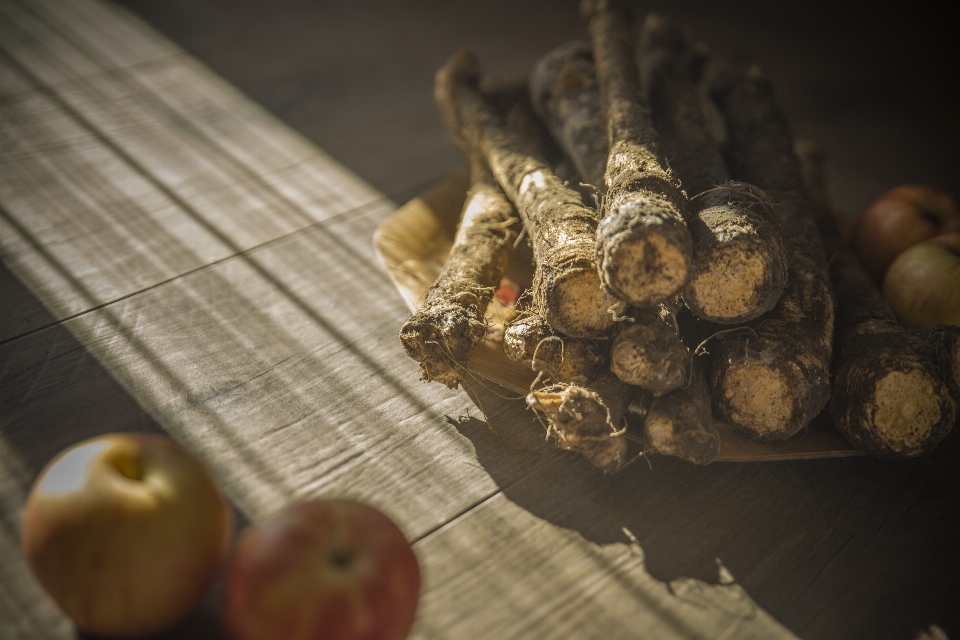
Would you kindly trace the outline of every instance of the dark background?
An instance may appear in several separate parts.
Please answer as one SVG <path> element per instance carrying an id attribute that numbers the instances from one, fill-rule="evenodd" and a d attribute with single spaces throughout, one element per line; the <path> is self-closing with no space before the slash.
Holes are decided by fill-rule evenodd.
<path id="1" fill-rule="evenodd" d="M 385 0 L 125 0 L 121 2 L 383 192 L 401 203 L 463 162 L 442 128 L 432 102 L 433 73 L 459 46 L 475 50 L 489 74 L 526 74 L 537 58 L 568 39 L 585 36 L 575 1 L 519 0 L 462 1 L 456 0 L 391 1 Z M 638 4 L 641 11 L 658 11 L 687 27 L 693 36 L 707 42 L 715 53 L 733 63 L 759 63 L 773 79 L 796 134 L 817 140 L 826 148 L 835 204 L 846 213 L 857 212 L 884 189 L 907 182 L 929 183 L 955 194 L 960 190 L 960 123 L 955 95 L 960 94 L 960 67 L 957 54 L 958 11 L 946 2 L 864 3 L 738 0 L 728 1 L 660 0 Z"/>

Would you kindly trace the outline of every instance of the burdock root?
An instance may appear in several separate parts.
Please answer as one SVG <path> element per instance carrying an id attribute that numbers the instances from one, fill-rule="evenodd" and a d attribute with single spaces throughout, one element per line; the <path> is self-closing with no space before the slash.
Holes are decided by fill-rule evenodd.
<path id="1" fill-rule="evenodd" d="M 400 339 L 408 355 L 420 363 L 422 380 L 440 382 L 455 389 L 461 380 L 469 357 L 486 332 L 484 313 L 507 265 L 516 235 L 509 227 L 513 219 L 513 208 L 495 183 L 483 179 L 482 170 L 475 170 L 475 179 L 465 205 L 462 220 L 448 258 L 436 283 L 427 291 L 424 304 L 401 328 Z"/>
<path id="2" fill-rule="evenodd" d="M 683 289 L 683 298 L 688 308 L 702 318 L 721 324 L 737 324 L 751 320 L 771 310 L 779 298 L 787 280 L 787 263 L 776 222 L 774 202 L 765 192 L 745 182 L 731 181 L 723 158 L 710 132 L 704 109 L 704 99 L 698 84 L 708 59 L 706 47 L 691 44 L 679 28 L 655 14 L 650 14 L 642 27 L 638 57 L 645 94 L 653 112 L 653 122 L 675 174 L 688 195 L 688 226 L 693 242 L 693 258 L 689 281 Z"/>
<path id="3" fill-rule="evenodd" d="M 643 388 L 659 396 L 686 384 L 689 376 L 690 351 L 682 342 L 678 332 L 676 321 L 677 301 L 657 306 L 631 310 L 629 320 L 622 322 L 611 346 L 610 369 L 623 381 Z"/>
<path id="4" fill-rule="evenodd" d="M 653 399 L 644 421 L 644 430 L 648 447 L 662 454 L 678 457 L 696 464 L 708 464 L 716 458 L 720 449 L 720 444 L 717 429 L 712 416 L 710 392 L 699 366 L 694 366 L 688 384 L 668 394 Z"/>
<path id="5" fill-rule="evenodd" d="M 532 105 L 559 144 L 573 162 L 582 181 L 602 191 L 606 188 L 603 182 L 608 152 L 606 130 L 590 44 L 579 41 L 573 41 L 554 49 L 538 61 L 531 73 L 530 91 Z"/>
<path id="6" fill-rule="evenodd" d="M 436 282 L 426 292 L 423 305 L 401 328 L 400 339 L 407 354 L 420 363 L 421 380 L 440 382 L 455 389 L 462 379 L 469 356 L 486 333 L 484 313 L 509 262 L 516 234 L 510 227 L 516 220 L 515 211 L 498 185 L 478 150 L 461 136 L 462 125 L 456 112 L 448 108 L 443 86 L 438 88 L 437 101 L 446 126 L 457 139 L 467 158 L 470 169 L 471 187 L 465 202 L 459 226 L 447 260 Z"/>
<path id="7" fill-rule="evenodd" d="M 505 329 L 503 339 L 503 348 L 505 355 L 512 360 L 528 364 L 532 370 L 544 374 L 550 382 L 584 385 L 593 380 L 601 368 L 608 360 L 608 351 L 602 344 L 592 340 L 566 337 L 554 332 L 542 317 L 534 315 L 527 315 L 513 322 Z"/>
<path id="8" fill-rule="evenodd" d="M 750 324 L 748 329 L 719 335 L 713 350 L 712 390 L 715 413 L 755 440 L 787 439 L 806 426 L 825 406 L 829 395 L 834 312 L 826 258 L 794 152 L 792 136 L 770 86 L 756 69 L 747 74 L 725 74 L 717 77 L 711 93 L 723 112 L 729 131 L 729 162 L 733 176 L 766 190 L 778 203 L 777 216 L 789 267 L 787 285 L 773 309 Z"/>
<path id="9" fill-rule="evenodd" d="M 621 5 L 611 0 L 585 0 L 580 8 L 588 23 L 601 99 L 606 119 L 609 151 L 604 180 L 606 187 L 601 220 L 597 228 L 597 260 L 604 286 L 625 302 L 637 306 L 652 306 L 674 296 L 687 281 L 692 257 L 692 242 L 683 215 L 684 197 L 669 170 L 661 153 L 648 109 L 642 99 L 639 75 L 634 56 L 633 36 L 628 15 Z"/>
<path id="10" fill-rule="evenodd" d="M 909 458 L 932 451 L 953 427 L 960 407 L 960 327 L 941 326 L 930 329 L 905 329 L 895 319 L 869 275 L 842 241 L 827 200 L 822 169 L 822 154 L 813 143 L 798 144 L 798 154 L 802 162 L 806 185 L 815 204 L 816 218 L 831 258 L 830 277 L 837 295 L 833 387 L 828 406 L 835 425 L 852 444 L 881 458 Z"/>
<path id="11" fill-rule="evenodd" d="M 527 397 L 527 404 L 536 411 L 543 413 L 547 420 L 547 438 L 555 441 L 559 448 L 583 454 L 592 464 L 605 472 L 617 471 L 624 463 L 627 449 L 624 414 L 636 389 L 624 383 L 611 373 L 606 373 L 587 386 L 571 385 L 556 385 L 531 392 Z"/>
<path id="12" fill-rule="evenodd" d="M 602 289 L 593 252 L 597 222 L 595 212 L 583 204 L 579 194 L 557 177 L 546 161 L 535 152 L 524 138 L 508 127 L 483 98 L 478 89 L 479 67 L 474 55 L 461 50 L 438 72 L 436 77 L 438 98 L 461 124 L 462 136 L 469 146 L 480 150 L 505 193 L 514 203 L 529 235 L 536 263 L 532 291 L 532 310 L 545 317 L 553 329 L 574 337 L 604 337 L 613 326 L 613 316 L 608 310 L 620 302 Z"/>

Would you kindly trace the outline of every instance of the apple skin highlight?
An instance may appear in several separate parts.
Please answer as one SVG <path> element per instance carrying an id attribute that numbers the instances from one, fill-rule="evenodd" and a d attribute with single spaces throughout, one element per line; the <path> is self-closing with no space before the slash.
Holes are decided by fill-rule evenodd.
<path id="1" fill-rule="evenodd" d="M 88 440 L 60 453 L 44 468 L 27 497 L 21 527 L 21 547 L 28 565 L 43 588 L 81 631 L 108 637 L 132 637 L 153 634 L 175 624 L 199 605 L 217 576 L 228 551 L 233 530 L 232 513 L 214 477 L 198 459 L 172 440 L 159 434 L 116 433 Z"/>

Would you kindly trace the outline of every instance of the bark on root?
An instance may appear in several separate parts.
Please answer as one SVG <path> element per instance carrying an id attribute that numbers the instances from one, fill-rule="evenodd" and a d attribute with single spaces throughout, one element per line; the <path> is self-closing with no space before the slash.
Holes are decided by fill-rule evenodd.
<path id="1" fill-rule="evenodd" d="M 818 148 L 807 143 L 797 146 L 806 186 L 815 205 L 816 219 L 831 258 L 830 274 L 837 300 L 836 311 L 833 389 L 828 406 L 835 425 L 852 444 L 881 458 L 909 458 L 932 451 L 953 427 L 960 407 L 960 328 L 943 326 L 930 329 L 905 329 L 896 320 L 870 276 L 843 242 L 830 209 L 824 186 L 822 155 Z"/>
<path id="2" fill-rule="evenodd" d="M 608 151 L 606 133 L 592 53 L 589 44 L 581 41 L 573 41 L 559 47 L 540 59 L 532 69 L 530 86 L 532 103 L 536 111 L 576 167 L 582 181 L 593 186 L 601 193 L 605 188 L 603 180 Z"/>
<path id="3" fill-rule="evenodd" d="M 932 451 L 950 431 L 956 421 L 960 393 L 951 388 L 950 371 L 952 365 L 951 358 L 960 344 L 960 330 L 955 327 L 915 330 L 882 330 L 860 327 L 860 333 L 838 335 L 838 350 L 829 409 L 837 428 L 852 444 L 879 457 L 896 459 L 914 457 Z"/>
<path id="4" fill-rule="evenodd" d="M 643 388 L 658 396 L 685 385 L 689 378 L 690 352 L 680 339 L 676 321 L 677 302 L 632 310 L 628 321 L 622 322 L 611 346 L 610 369 L 623 381 Z"/>
<path id="5" fill-rule="evenodd" d="M 710 132 L 694 76 L 698 76 L 705 60 L 705 51 L 690 44 L 680 30 L 662 18 L 651 14 L 644 23 L 638 57 L 644 82 L 643 88 L 653 111 L 653 123 L 661 138 L 665 152 L 688 195 L 688 226 L 693 243 L 693 256 L 689 281 L 683 289 L 683 297 L 688 308 L 702 318 L 722 324 L 739 324 L 756 318 L 773 308 L 782 292 L 787 279 L 787 261 L 774 218 L 773 201 L 763 191 L 745 182 L 731 181 L 723 158 Z"/>
<path id="6" fill-rule="evenodd" d="M 680 458 L 696 464 L 708 464 L 716 458 L 720 449 L 718 432 L 712 416 L 710 391 L 699 366 L 694 366 L 689 384 L 663 396 L 654 399 L 648 408 L 644 424 L 644 430 L 648 447 L 659 453 Z"/>
<path id="7" fill-rule="evenodd" d="M 733 176 L 759 187 L 779 201 L 776 211 L 788 263 L 788 283 L 774 308 L 750 325 L 753 331 L 740 331 L 719 336 L 715 347 L 711 382 L 716 413 L 751 437 L 763 440 L 786 439 L 805 427 L 825 406 L 829 393 L 829 370 L 832 348 L 834 312 L 824 250 L 812 214 L 811 203 L 804 190 L 799 165 L 793 151 L 792 137 L 768 82 L 755 69 L 749 74 L 726 74 L 715 79 L 713 94 L 725 116 L 730 138 L 728 161 Z"/>
<path id="8" fill-rule="evenodd" d="M 606 194 L 603 204 L 602 218 L 597 230 L 597 259 L 604 285 L 622 300 L 637 306 L 650 306 L 672 297 L 686 283 L 691 261 L 692 243 L 683 216 L 684 198 L 661 155 L 649 110 L 642 100 L 638 71 L 633 56 L 633 42 L 629 18 L 619 5 L 611 0 L 587 0 L 580 5 L 589 28 L 602 104 L 607 125 L 609 151 L 605 175 Z"/>
<path id="9" fill-rule="evenodd" d="M 504 331 L 503 344 L 504 353 L 512 360 L 522 362 L 529 365 L 533 371 L 544 374 L 552 383 L 563 383 L 584 385 L 591 381 L 608 361 L 608 352 L 601 344 L 591 340 L 566 337 L 556 333 L 542 317 L 532 315 L 523 317 L 511 323 Z"/>
<path id="10" fill-rule="evenodd" d="M 484 101 L 477 88 L 479 73 L 477 61 L 470 52 L 460 51 L 437 73 L 438 100 L 444 101 L 446 110 L 455 114 L 467 144 L 480 149 L 501 186 L 518 210 L 530 237 L 536 262 L 533 286 L 533 311 L 545 317 L 552 327 L 565 334 L 576 337 L 603 337 L 613 326 L 613 315 L 607 311 L 619 302 L 601 288 L 592 250 L 597 223 L 594 211 L 584 205 L 578 193 L 566 186 L 524 140 L 508 127 Z"/>
<path id="11" fill-rule="evenodd" d="M 552 440 L 562 449 L 574 451 L 583 454 L 593 465 L 606 472 L 617 471 L 625 462 L 627 448 L 624 415 L 637 389 L 624 383 L 611 373 L 605 373 L 587 386 L 573 385 L 555 385 L 531 392 L 527 397 L 527 403 L 532 409 L 543 414 L 547 420 L 547 437 Z"/>
<path id="12" fill-rule="evenodd" d="M 451 388 L 456 388 L 462 380 L 469 357 L 486 332 L 485 312 L 509 262 L 516 235 L 511 226 L 516 220 L 515 212 L 479 153 L 461 140 L 470 167 L 471 187 L 465 201 L 458 230 L 446 262 L 437 280 L 426 292 L 423 304 L 400 329 L 400 340 L 407 354 L 420 363 L 421 380 L 440 382 Z M 458 138 L 460 126 L 455 115 L 441 108 L 445 123 Z"/>

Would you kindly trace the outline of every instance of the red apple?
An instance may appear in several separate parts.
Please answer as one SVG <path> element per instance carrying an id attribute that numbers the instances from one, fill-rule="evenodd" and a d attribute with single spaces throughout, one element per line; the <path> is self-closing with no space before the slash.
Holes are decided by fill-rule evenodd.
<path id="1" fill-rule="evenodd" d="M 881 281 L 886 271 L 897 256 L 911 246 L 942 233 L 960 231 L 960 208 L 950 195 L 932 187 L 919 185 L 902 185 L 884 193 L 861 212 L 851 228 L 849 244 L 860 260 L 877 282 Z"/>
<path id="2" fill-rule="evenodd" d="M 931 327 L 940 324 L 960 326 L 960 233 L 947 233 L 935 237 L 911 247 L 898 256 L 888 270 L 883 282 L 883 291 L 891 308 L 901 323 L 908 327 Z"/>
<path id="3" fill-rule="evenodd" d="M 409 634 L 413 624 L 420 592 L 420 574 L 415 554 L 403 534 L 388 517 L 370 506 L 347 500 L 326 500 L 299 503 L 285 509 L 266 520 L 249 526 L 238 541 L 230 567 L 222 605 L 222 617 L 228 636 L 234 640 L 360 640 L 401 640 Z"/>
<path id="4" fill-rule="evenodd" d="M 198 606 L 216 577 L 228 551 L 232 533 L 232 514 L 212 474 L 188 451 L 167 437 L 155 434 L 114 433 L 88 440 L 59 453 L 43 470 L 30 491 L 24 509 L 21 530 L 22 549 L 27 562 L 40 584 L 82 631 L 105 636 L 137 636 L 155 633 L 173 624 Z"/>

